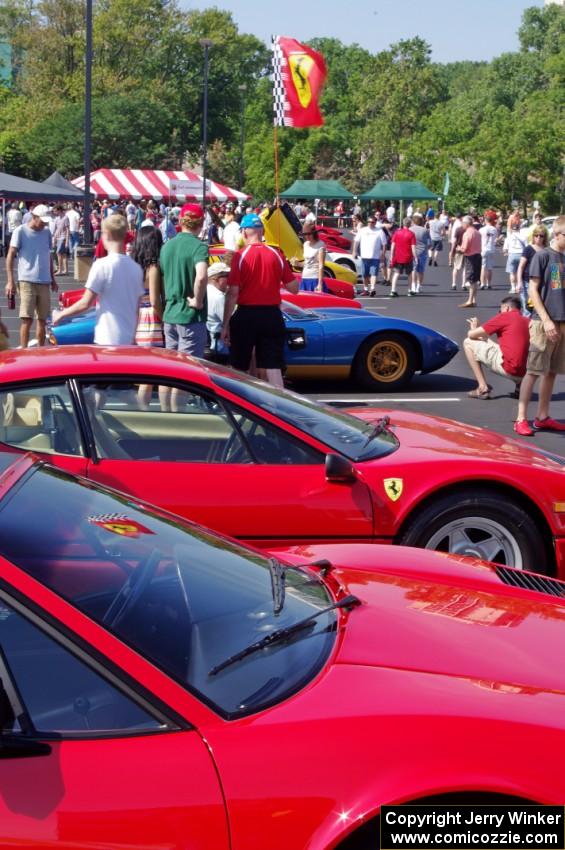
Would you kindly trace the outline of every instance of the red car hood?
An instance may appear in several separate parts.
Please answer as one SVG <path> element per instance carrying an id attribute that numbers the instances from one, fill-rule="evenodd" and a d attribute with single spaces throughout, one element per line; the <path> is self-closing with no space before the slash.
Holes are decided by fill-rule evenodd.
<path id="1" fill-rule="evenodd" d="M 410 460 L 416 460 L 419 452 L 426 453 L 428 462 L 433 462 L 435 457 L 450 455 L 465 456 L 488 461 L 505 461 L 535 463 L 554 470 L 559 467 L 559 462 L 552 459 L 536 449 L 510 437 L 489 430 L 444 418 L 401 410 L 388 410 L 380 408 L 357 407 L 344 410 L 349 414 L 369 422 L 373 422 L 385 415 L 390 416 L 390 428 L 400 441 L 400 450 L 410 450 Z M 560 468 L 565 472 L 565 465 Z"/>
<path id="2" fill-rule="evenodd" d="M 417 549 L 366 545 L 349 545 L 344 557 L 339 551 L 340 565 L 336 564 L 336 548 L 329 546 L 296 547 L 280 553 L 281 559 L 304 564 L 306 559 L 333 558 L 334 567 L 327 576 L 330 585 L 357 596 L 362 604 L 349 612 L 335 663 L 408 670 L 467 678 L 487 688 L 532 693 L 541 690 L 565 692 L 565 680 L 561 660 L 565 655 L 565 600 L 541 593 L 514 587 L 503 582 L 492 566 L 471 559 Z"/>

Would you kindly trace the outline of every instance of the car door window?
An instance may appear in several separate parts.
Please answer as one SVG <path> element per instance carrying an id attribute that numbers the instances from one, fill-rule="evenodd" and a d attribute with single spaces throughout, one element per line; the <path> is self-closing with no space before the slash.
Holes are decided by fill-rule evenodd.
<path id="1" fill-rule="evenodd" d="M 82 392 L 98 455 L 102 459 L 208 463 L 252 463 L 251 458 L 231 417 L 220 403 L 195 390 L 153 383 L 125 382 L 111 383 L 82 384 Z"/>
<path id="2" fill-rule="evenodd" d="M 0 393 L 0 440 L 8 444 L 28 450 L 45 453 L 84 456 L 80 432 L 68 388 L 63 384 L 43 386 L 26 386 L 22 388 L 6 389 Z"/>
<path id="3" fill-rule="evenodd" d="M 6 669 L 2 671 L 3 702 L 6 703 L 6 673 L 23 711 L 14 711 L 10 722 L 6 723 L 6 710 L 4 710 L 4 732 L 50 735 L 106 733 L 112 732 L 123 733 L 156 731 L 164 727 L 161 723 L 59 643 L 50 637 L 25 617 L 4 602 L 0 600 L 0 651 Z"/>
<path id="4" fill-rule="evenodd" d="M 276 465 L 307 465 L 324 464 L 325 456 L 321 453 L 268 422 L 253 416 L 240 408 L 228 406 L 243 436 L 245 444 L 256 463 Z"/>

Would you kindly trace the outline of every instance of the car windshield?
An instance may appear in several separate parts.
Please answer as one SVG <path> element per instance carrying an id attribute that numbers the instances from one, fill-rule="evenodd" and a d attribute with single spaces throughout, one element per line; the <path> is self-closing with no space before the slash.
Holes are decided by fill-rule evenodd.
<path id="1" fill-rule="evenodd" d="M 287 390 L 280 390 L 266 383 L 229 370 L 216 367 L 210 370 L 211 379 L 220 387 L 240 397 L 319 440 L 332 450 L 341 454 L 353 461 L 362 461 L 382 457 L 392 453 L 398 448 L 399 442 L 395 435 L 387 428 L 377 433 L 372 422 L 368 422 Z"/>
<path id="2" fill-rule="evenodd" d="M 23 476 L 0 502 L 0 553 L 145 656 L 228 719 L 258 711 L 281 700 L 300 689 L 320 671 L 332 651 L 337 615 L 331 610 L 316 617 L 311 626 L 246 657 L 211 676 L 211 670 L 270 633 L 291 626 L 333 604 L 327 588 L 314 571 L 282 568 L 276 561 L 167 514 L 158 515 L 123 496 L 44 465 Z"/>
<path id="3" fill-rule="evenodd" d="M 281 307 L 284 314 L 290 319 L 299 321 L 300 320 L 310 320 L 317 317 L 315 312 L 311 310 L 306 310 L 299 306 L 283 300 Z"/>

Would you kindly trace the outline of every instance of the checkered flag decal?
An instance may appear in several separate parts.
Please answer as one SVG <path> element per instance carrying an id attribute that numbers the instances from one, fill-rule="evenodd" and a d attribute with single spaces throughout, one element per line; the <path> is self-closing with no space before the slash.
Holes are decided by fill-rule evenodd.
<path id="1" fill-rule="evenodd" d="M 286 69 L 287 61 L 281 48 L 278 36 L 272 36 L 273 58 L 273 98 L 274 120 L 274 126 L 292 126 L 292 122 L 285 115 L 289 108 L 286 93 L 284 81 L 287 77 Z"/>

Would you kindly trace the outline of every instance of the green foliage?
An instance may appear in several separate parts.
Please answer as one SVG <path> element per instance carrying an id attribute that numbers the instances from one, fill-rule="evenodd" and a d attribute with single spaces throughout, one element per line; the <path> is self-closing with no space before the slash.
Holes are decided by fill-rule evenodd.
<path id="1" fill-rule="evenodd" d="M 315 38 L 310 44 L 325 56 L 329 76 L 321 100 L 326 123 L 317 129 L 278 129 L 279 179 L 281 191 L 298 178 L 338 179 L 353 192 L 361 192 L 379 179 L 419 179 L 434 191 L 441 192 L 446 170 L 450 175 L 449 208 L 508 206 L 514 197 L 524 204 L 536 198 L 549 213 L 563 207 L 565 187 L 565 10 L 559 6 L 526 9 L 519 32 L 520 49 L 487 62 L 433 63 L 429 45 L 419 37 L 401 41 L 376 54 L 333 38 Z M 273 198 L 275 191 L 270 50 L 254 36 L 239 32 L 231 14 L 217 8 L 183 11 L 179 0 L 94 0 L 94 28 L 92 167 L 143 167 L 180 168 L 184 161 L 197 165 L 201 160 L 204 38 L 213 40 L 209 53 L 208 171 L 220 182 L 239 185 L 243 117 L 245 189 L 258 200 Z M 85 0 L 4 0 L 0 5 L 0 38 L 10 42 L 16 79 L 11 89 L 0 88 L 0 168 L 42 179 L 56 168 L 70 177 L 82 173 L 84 104 Z"/>

